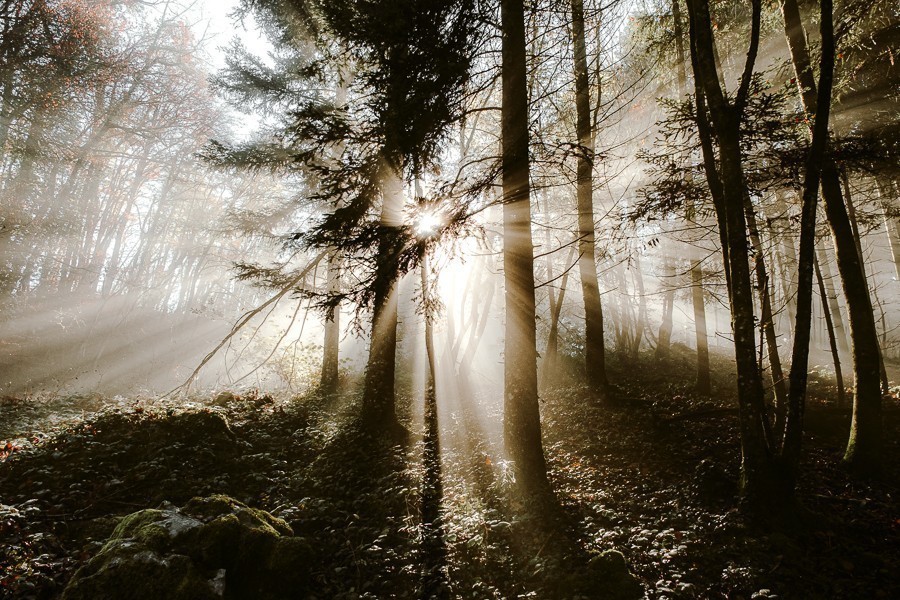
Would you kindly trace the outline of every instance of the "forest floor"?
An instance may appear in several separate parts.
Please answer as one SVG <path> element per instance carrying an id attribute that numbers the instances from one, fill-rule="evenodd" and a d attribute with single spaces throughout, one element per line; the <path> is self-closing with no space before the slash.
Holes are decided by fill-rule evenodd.
<path id="1" fill-rule="evenodd" d="M 715 400 L 695 398 L 690 392 L 691 356 L 678 353 L 661 366 L 647 355 L 640 365 L 612 362 L 611 375 L 619 384 L 615 400 L 599 402 L 577 386 L 560 386 L 544 393 L 545 450 L 560 508 L 559 529 L 540 526 L 508 497 L 508 472 L 491 443 L 465 413 L 453 414 L 454 426 L 440 439 L 443 447 L 438 469 L 444 518 L 437 555 L 423 545 L 420 506 L 425 469 L 421 433 L 403 447 L 375 441 L 354 426 L 355 396 L 280 400 L 254 393 L 185 401 L 83 397 L 0 401 L 0 458 L 0 598 L 56 598 L 76 569 L 96 553 L 122 516 L 166 501 L 180 506 L 196 495 L 225 494 L 280 517 L 313 543 L 319 557 L 307 567 L 313 572 L 317 598 L 420 598 L 424 587 L 446 598 L 573 598 L 564 583 L 574 567 L 556 555 L 554 537 L 567 538 L 586 551 L 621 550 L 650 598 L 900 598 L 900 522 L 897 499 L 900 470 L 900 407 L 893 398 L 885 409 L 886 468 L 881 481 L 855 482 L 838 465 L 849 424 L 849 412 L 833 406 L 828 381 L 814 378 L 799 496 L 805 509 L 795 525 L 776 531 L 751 526 L 734 507 L 739 453 L 728 363 L 722 360 L 716 371 Z"/>

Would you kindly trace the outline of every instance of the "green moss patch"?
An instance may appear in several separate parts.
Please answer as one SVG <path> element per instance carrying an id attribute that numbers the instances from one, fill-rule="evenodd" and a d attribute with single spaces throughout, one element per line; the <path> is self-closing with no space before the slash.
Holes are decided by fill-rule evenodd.
<path id="1" fill-rule="evenodd" d="M 201 600 L 209 598 L 245 598 L 274 599 L 302 597 L 310 586 L 308 565 L 313 551 L 304 539 L 296 538 L 287 523 L 262 510 L 254 509 L 229 497 L 218 495 L 193 499 L 182 509 L 169 506 L 139 511 L 123 518 L 99 553 L 77 572 L 63 594 L 65 600 L 84 600 L 100 598 L 132 598 L 136 600 L 163 598 Z"/>

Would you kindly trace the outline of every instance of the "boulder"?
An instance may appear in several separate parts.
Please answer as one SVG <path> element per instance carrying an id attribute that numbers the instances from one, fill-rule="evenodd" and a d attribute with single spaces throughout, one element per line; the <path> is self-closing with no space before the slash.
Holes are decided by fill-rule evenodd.
<path id="1" fill-rule="evenodd" d="M 253 509 L 225 495 L 193 499 L 181 509 L 166 505 L 158 509 L 146 509 L 124 517 L 97 555 L 77 571 L 61 597 L 65 600 L 84 600 L 100 598 L 117 598 L 125 600 L 155 600 L 161 598 L 192 600 L 252 598 L 277 600 L 304 596 L 311 584 L 309 575 L 313 552 L 306 540 L 294 536 L 287 523 L 262 510 Z"/>

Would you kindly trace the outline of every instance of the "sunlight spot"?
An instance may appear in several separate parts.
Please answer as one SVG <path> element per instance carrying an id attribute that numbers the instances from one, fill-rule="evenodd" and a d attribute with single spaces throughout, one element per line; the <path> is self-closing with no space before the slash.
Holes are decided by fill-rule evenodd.
<path id="1" fill-rule="evenodd" d="M 424 211 L 418 215 L 415 224 L 415 232 L 418 237 L 428 237 L 434 235 L 440 227 L 442 223 L 442 220 L 439 215 L 432 211 Z"/>

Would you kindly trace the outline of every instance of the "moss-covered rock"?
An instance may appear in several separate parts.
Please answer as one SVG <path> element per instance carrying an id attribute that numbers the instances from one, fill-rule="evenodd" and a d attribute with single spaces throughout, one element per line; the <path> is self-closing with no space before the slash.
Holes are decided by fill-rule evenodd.
<path id="1" fill-rule="evenodd" d="M 99 553 L 76 573 L 63 595 L 64 600 L 84 600 L 97 598 L 156 599 L 258 598 L 262 600 L 302 597 L 309 587 L 309 563 L 313 556 L 312 547 L 303 539 L 294 537 L 291 529 L 284 521 L 225 496 L 213 496 L 206 498 L 194 498 L 181 510 L 170 506 L 139 511 L 123 518 Z"/>
<path id="2" fill-rule="evenodd" d="M 205 410 L 181 413 L 169 419 L 171 430 L 179 434 L 190 432 L 193 436 L 203 437 L 207 442 L 228 444 L 234 441 L 236 437 L 225 417 L 221 413 Z"/>

